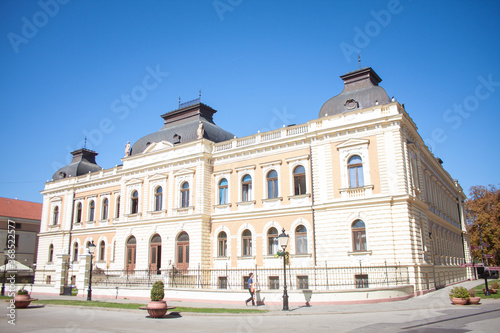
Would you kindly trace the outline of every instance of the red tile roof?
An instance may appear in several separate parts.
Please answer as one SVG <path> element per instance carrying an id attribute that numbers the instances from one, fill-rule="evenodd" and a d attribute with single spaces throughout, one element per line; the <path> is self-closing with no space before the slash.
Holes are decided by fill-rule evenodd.
<path id="1" fill-rule="evenodd" d="M 5 198 L 0 197 L 0 216 L 29 219 L 36 220 L 41 220 L 42 210 L 42 204 L 38 203 L 20 200 Z"/>

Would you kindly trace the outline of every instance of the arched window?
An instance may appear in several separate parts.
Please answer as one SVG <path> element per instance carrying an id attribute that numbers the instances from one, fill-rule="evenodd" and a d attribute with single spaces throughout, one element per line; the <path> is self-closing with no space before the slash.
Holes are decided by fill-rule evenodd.
<path id="1" fill-rule="evenodd" d="M 138 212 L 139 198 L 138 191 L 136 190 L 132 192 L 131 201 L 131 214 L 137 214 Z"/>
<path id="2" fill-rule="evenodd" d="M 77 262 L 78 260 L 79 249 L 78 248 L 78 243 L 75 242 L 73 248 L 73 262 Z"/>
<path id="3" fill-rule="evenodd" d="M 276 171 L 275 170 L 271 170 L 267 175 L 268 194 L 268 198 L 270 199 L 279 197 L 278 196 L 278 175 Z"/>
<path id="4" fill-rule="evenodd" d="M 118 196 L 116 197 L 115 210 L 115 218 L 119 218 L 120 214 L 120 196 Z"/>
<path id="5" fill-rule="evenodd" d="M 77 203 L 76 216 L 76 223 L 81 223 L 82 219 L 82 203 L 80 202 Z"/>
<path id="6" fill-rule="evenodd" d="M 189 207 L 189 184 L 188 182 L 184 182 L 181 187 L 181 208 L 185 208 Z"/>
<path id="7" fill-rule="evenodd" d="M 352 225 L 352 231 L 353 247 L 353 251 L 366 251 L 367 249 L 366 238 L 365 223 L 361 220 L 356 220 Z"/>
<path id="8" fill-rule="evenodd" d="M 95 203 L 92 199 L 89 204 L 89 221 L 94 221 L 95 211 Z"/>
<path id="9" fill-rule="evenodd" d="M 59 212 L 59 207 L 57 206 L 55 206 L 53 212 L 53 223 L 51 224 L 56 225 L 58 224 Z"/>
<path id="10" fill-rule="evenodd" d="M 294 180 L 294 193 L 295 195 L 299 195 L 306 194 L 306 181 L 305 168 L 301 165 L 300 165 L 295 168 L 293 172 Z"/>
<path id="11" fill-rule="evenodd" d="M 99 242 L 99 259 L 100 261 L 104 261 L 105 259 L 105 244 L 104 240 L 101 240 L 100 244 Z"/>
<path id="12" fill-rule="evenodd" d="M 227 204 L 228 200 L 228 183 L 227 179 L 223 178 L 224 179 L 220 180 L 218 188 L 219 188 L 219 204 L 224 205 L 222 204 Z"/>
<path id="13" fill-rule="evenodd" d="M 155 211 L 162 211 L 163 191 L 161 186 L 158 186 L 155 191 L 155 202 L 154 207 Z"/>
<path id="14" fill-rule="evenodd" d="M 48 258 L 48 262 L 50 262 L 50 264 L 53 260 L 54 247 L 53 244 L 50 244 L 49 247 Z"/>
<path id="15" fill-rule="evenodd" d="M 253 178 L 249 175 L 247 174 L 243 177 L 242 182 L 242 202 L 246 202 L 251 200 L 252 179 Z"/>
<path id="16" fill-rule="evenodd" d="M 364 186 L 363 167 L 362 160 L 360 156 L 354 155 L 349 159 L 348 163 L 349 179 L 349 183 L 351 188 L 360 187 Z"/>
<path id="17" fill-rule="evenodd" d="M 104 198 L 102 202 L 102 210 L 101 219 L 103 220 L 107 220 L 108 218 L 108 206 L 109 202 L 107 198 Z"/>
<path id="18" fill-rule="evenodd" d="M 227 257 L 227 236 L 226 232 L 222 231 L 218 234 L 218 257 Z"/>
<path id="19" fill-rule="evenodd" d="M 268 244 L 268 255 L 275 255 L 279 249 L 278 238 L 278 232 L 276 228 L 273 227 L 268 230 L 267 234 Z"/>
<path id="20" fill-rule="evenodd" d="M 251 256 L 252 254 L 252 234 L 250 230 L 247 229 L 243 231 L 242 236 L 242 256 Z"/>
<path id="21" fill-rule="evenodd" d="M 296 227 L 295 231 L 296 251 L 297 254 L 303 254 L 308 253 L 307 236 L 307 230 L 305 226 L 301 225 L 300 225 Z"/>

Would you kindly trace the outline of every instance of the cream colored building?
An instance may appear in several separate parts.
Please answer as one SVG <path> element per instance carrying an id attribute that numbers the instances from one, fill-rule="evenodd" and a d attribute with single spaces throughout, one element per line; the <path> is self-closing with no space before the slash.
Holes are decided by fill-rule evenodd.
<path id="1" fill-rule="evenodd" d="M 317 119 L 313 111 L 309 122 L 240 138 L 214 125 L 213 116 L 216 111 L 197 100 L 180 105 L 178 109 L 165 114 L 163 129 L 142 138 L 127 150 L 122 165 L 102 170 L 95 161 L 96 153 L 85 149 L 75 150 L 72 163 L 58 171 L 42 192 L 44 197 L 37 265 L 46 271 L 37 276 L 37 282 L 60 288 L 85 271 L 88 260 L 84 261 L 87 246 L 92 240 L 97 247 L 95 261 L 98 268 L 111 271 L 149 271 L 161 275 L 175 267 L 180 270 L 219 269 L 268 269 L 284 267 L 282 259 L 276 256 L 278 235 L 284 229 L 289 236 L 290 269 L 302 269 L 343 267 L 400 266 L 406 269 L 408 282 L 416 295 L 440 286 L 469 278 L 467 269 L 459 265 L 471 261 L 462 204 L 466 198 L 458 182 L 451 177 L 425 145 L 408 113 L 378 85 L 381 79 L 371 68 L 364 68 L 341 76 L 345 83 L 344 91 L 323 104 Z"/>

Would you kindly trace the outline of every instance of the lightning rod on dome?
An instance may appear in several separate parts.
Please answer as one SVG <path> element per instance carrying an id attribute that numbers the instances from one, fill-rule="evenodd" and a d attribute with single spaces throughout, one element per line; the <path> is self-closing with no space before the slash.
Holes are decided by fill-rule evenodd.
<path id="1" fill-rule="evenodd" d="M 358 49 L 358 59 L 359 69 L 361 69 L 361 63 L 360 56 L 360 52 Z"/>

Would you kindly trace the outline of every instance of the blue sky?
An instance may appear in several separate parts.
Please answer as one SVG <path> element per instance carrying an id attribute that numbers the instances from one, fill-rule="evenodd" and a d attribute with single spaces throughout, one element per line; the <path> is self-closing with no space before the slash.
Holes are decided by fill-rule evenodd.
<path id="1" fill-rule="evenodd" d="M 372 67 L 383 79 L 381 86 L 402 103 L 419 128 L 419 132 L 453 178 L 458 179 L 467 194 L 470 186 L 500 183 L 499 171 L 500 71 L 500 1 L 289 1 L 212 0 L 185 1 L 1 0 L 0 6 L 0 106 L 2 129 L 0 133 L 0 196 L 42 202 L 40 191 L 56 170 L 70 161 L 72 151 L 82 147 L 84 136 L 88 138 L 87 147 L 98 152 L 97 163 L 106 169 L 121 163 L 126 142 L 132 142 L 163 127 L 160 114 L 176 109 L 180 95 L 183 102 L 197 97 L 201 88 L 203 102 L 218 110 L 214 120 L 218 125 L 240 137 L 294 123 L 299 124 L 316 118 L 323 103 L 343 89 L 340 75 L 358 68 L 357 51 L 361 53 L 361 65 Z"/>

